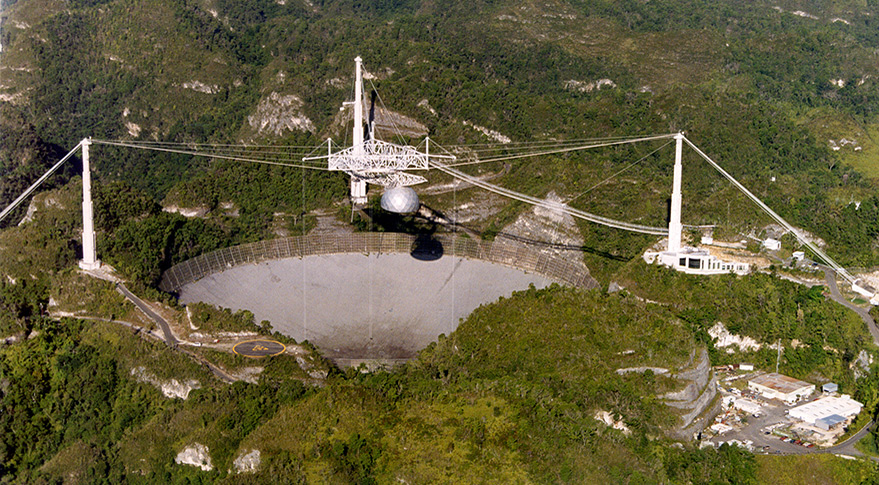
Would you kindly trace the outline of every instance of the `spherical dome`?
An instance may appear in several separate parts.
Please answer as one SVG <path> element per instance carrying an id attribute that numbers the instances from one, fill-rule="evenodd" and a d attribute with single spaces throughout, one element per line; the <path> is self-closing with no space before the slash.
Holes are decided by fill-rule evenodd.
<path id="1" fill-rule="evenodd" d="M 412 188 L 406 187 L 395 187 L 386 189 L 381 199 L 381 208 L 390 212 L 405 214 L 415 212 L 420 207 L 420 202 L 416 193 Z"/>

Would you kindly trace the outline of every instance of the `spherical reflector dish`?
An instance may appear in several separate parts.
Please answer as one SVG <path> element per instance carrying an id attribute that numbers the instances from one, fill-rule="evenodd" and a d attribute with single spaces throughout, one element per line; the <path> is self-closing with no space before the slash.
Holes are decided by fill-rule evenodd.
<path id="1" fill-rule="evenodd" d="M 386 211 L 403 214 L 415 212 L 419 208 L 420 202 L 416 193 L 412 188 L 406 187 L 393 187 L 395 188 L 386 189 L 381 199 L 381 207 Z"/>

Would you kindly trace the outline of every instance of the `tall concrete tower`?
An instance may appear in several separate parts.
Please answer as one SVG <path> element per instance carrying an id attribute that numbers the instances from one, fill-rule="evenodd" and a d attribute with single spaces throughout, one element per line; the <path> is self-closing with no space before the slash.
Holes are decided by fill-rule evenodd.
<path id="1" fill-rule="evenodd" d="M 681 240 L 682 226 L 681 221 L 682 199 L 681 187 L 682 183 L 682 156 L 683 134 L 679 133 L 674 136 L 676 142 L 675 159 L 673 181 L 673 188 L 671 198 L 671 207 L 668 233 L 668 252 L 677 252 L 681 250 Z"/>
<path id="2" fill-rule="evenodd" d="M 363 119 L 363 102 L 362 95 L 363 91 L 362 72 L 362 60 L 359 56 L 355 58 L 355 88 L 354 111 L 353 143 L 352 147 L 354 156 L 363 158 L 365 154 L 364 142 Z M 353 174 L 351 176 L 351 199 L 354 204 L 366 204 L 368 199 L 366 195 L 367 187 L 367 181 Z"/>
<path id="3" fill-rule="evenodd" d="M 81 141 L 83 171 L 82 175 L 83 193 L 82 211 L 83 219 L 82 244 L 83 252 L 83 259 L 79 262 L 79 266 L 83 269 L 88 270 L 98 269 L 102 264 L 97 260 L 91 191 L 91 184 L 89 154 L 89 148 L 91 144 L 91 140 L 87 138 Z"/>

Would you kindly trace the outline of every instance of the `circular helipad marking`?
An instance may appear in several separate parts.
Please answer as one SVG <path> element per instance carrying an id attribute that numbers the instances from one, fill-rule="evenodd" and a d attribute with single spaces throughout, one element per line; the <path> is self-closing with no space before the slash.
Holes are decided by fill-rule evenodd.
<path id="1" fill-rule="evenodd" d="M 263 339 L 258 339 L 254 340 L 249 340 L 240 342 L 234 345 L 232 350 L 236 354 L 252 358 L 259 358 L 276 355 L 282 353 L 286 350 L 286 346 L 278 341 Z"/>

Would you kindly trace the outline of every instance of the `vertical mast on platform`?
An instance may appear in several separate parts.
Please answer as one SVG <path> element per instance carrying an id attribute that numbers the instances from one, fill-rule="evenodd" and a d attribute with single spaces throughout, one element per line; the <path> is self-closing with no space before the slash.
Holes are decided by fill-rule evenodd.
<path id="1" fill-rule="evenodd" d="M 355 157 L 362 157 L 366 154 L 363 144 L 364 140 L 363 121 L 363 102 L 362 97 L 363 89 L 361 64 L 362 60 L 359 56 L 355 58 L 356 71 L 355 76 L 354 122 L 353 135 L 353 153 Z M 351 199 L 354 204 L 364 204 L 367 202 L 366 191 L 366 186 L 367 182 L 363 179 L 352 174 L 351 177 Z"/>
<path id="2" fill-rule="evenodd" d="M 93 270 L 99 268 L 101 263 L 97 260 L 95 238 L 91 192 L 91 184 L 89 154 L 89 148 L 91 144 L 91 138 L 86 138 L 81 141 L 83 173 L 82 175 L 83 195 L 82 211 L 83 219 L 82 244 L 83 254 L 83 259 L 79 262 L 79 266 L 83 269 L 88 270 Z"/>
<path id="3" fill-rule="evenodd" d="M 682 152 L 683 134 L 679 133 L 674 136 L 676 142 L 675 159 L 673 182 L 673 188 L 671 198 L 671 207 L 668 234 L 668 252 L 678 252 L 681 248 L 681 238 L 682 226 L 681 221 L 682 199 L 681 187 L 682 183 Z"/>

